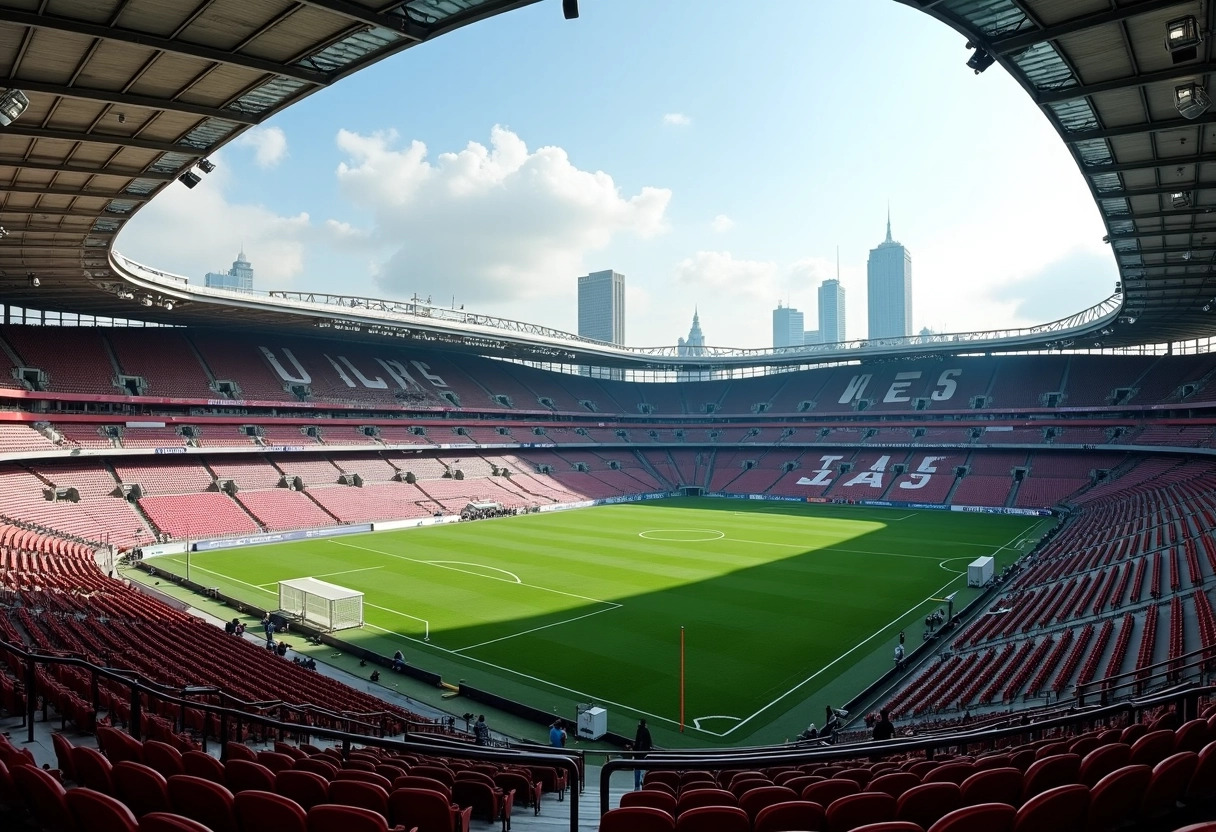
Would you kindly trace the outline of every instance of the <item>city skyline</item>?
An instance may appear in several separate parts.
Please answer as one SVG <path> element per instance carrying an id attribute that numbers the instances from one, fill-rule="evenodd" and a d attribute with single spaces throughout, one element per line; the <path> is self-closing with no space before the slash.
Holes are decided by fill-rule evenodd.
<path id="1" fill-rule="evenodd" d="M 867 336 L 869 340 L 906 337 L 913 334 L 912 273 L 911 255 L 907 248 L 893 238 L 890 210 L 888 207 L 886 239 L 870 251 L 867 263 Z"/>
<path id="2" fill-rule="evenodd" d="M 252 290 L 254 273 L 251 262 L 247 259 L 242 245 L 240 252 L 227 272 L 207 272 L 204 277 L 204 287 L 211 288 L 237 290 Z"/>

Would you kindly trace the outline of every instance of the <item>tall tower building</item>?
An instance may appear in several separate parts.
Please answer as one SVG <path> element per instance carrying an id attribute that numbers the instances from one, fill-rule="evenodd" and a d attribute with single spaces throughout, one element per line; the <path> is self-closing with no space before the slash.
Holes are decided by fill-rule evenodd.
<path id="1" fill-rule="evenodd" d="M 578 335 L 616 345 L 625 345 L 625 276 L 610 270 L 587 274 L 578 278 Z"/>
<path id="2" fill-rule="evenodd" d="M 818 309 L 819 331 L 822 343 L 829 344 L 847 341 L 846 330 L 846 302 L 845 291 L 840 280 L 839 248 L 837 254 L 837 278 L 824 280 L 818 288 Z"/>
<path id="3" fill-rule="evenodd" d="M 867 268 L 868 339 L 877 339 L 908 336 L 912 334 L 912 271 L 910 254 L 904 246 L 892 238 L 890 215 L 888 211 L 887 232 L 885 241 L 870 251 Z"/>
<path id="4" fill-rule="evenodd" d="M 678 339 L 677 350 L 677 355 L 681 357 L 688 356 L 700 356 L 705 354 L 705 338 L 699 320 L 699 310 L 695 310 L 691 328 L 687 339 L 682 338 Z"/>
<path id="5" fill-rule="evenodd" d="M 791 307 L 784 306 L 779 302 L 778 307 L 772 311 L 773 347 L 778 348 L 802 346 L 804 342 L 804 314 L 800 311 Z"/>
<path id="6" fill-rule="evenodd" d="M 253 290 L 253 269 L 251 264 L 246 258 L 242 248 L 231 268 L 226 273 L 207 273 L 204 278 L 204 286 L 208 288 L 243 290 Z"/>

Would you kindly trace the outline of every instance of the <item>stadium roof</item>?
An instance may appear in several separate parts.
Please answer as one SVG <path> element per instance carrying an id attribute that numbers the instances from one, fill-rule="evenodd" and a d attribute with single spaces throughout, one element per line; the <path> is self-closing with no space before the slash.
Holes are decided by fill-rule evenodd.
<path id="1" fill-rule="evenodd" d="M 0 224 L 8 233 L 0 242 L 0 303 L 46 310 L 181 324 L 312 330 L 324 318 L 352 331 L 367 332 L 359 302 L 341 316 L 299 297 L 233 299 L 186 285 L 179 278 L 126 267 L 110 250 L 121 226 L 160 189 L 248 127 L 368 64 L 463 25 L 537 1 L 533 0 L 0 0 L 0 87 L 24 90 L 31 104 L 19 120 L 0 130 L 0 175 L 4 180 Z M 972 44 L 1016 77 L 1067 142 L 1103 215 L 1122 278 L 1123 309 L 1110 302 L 1064 327 L 1046 327 L 1008 341 L 1006 349 L 1040 346 L 1115 347 L 1208 337 L 1216 330 L 1216 109 L 1183 119 L 1175 102 L 1178 86 L 1206 86 L 1213 71 L 1213 4 L 1184 0 L 899 0 L 962 31 Z M 709 355 L 677 362 L 660 351 L 594 350 L 555 338 L 567 355 L 646 365 L 753 364 L 794 360 L 757 351 L 737 362 Z M 555 342 L 520 327 L 504 341 L 477 336 L 466 347 L 491 352 L 509 341 L 514 355 L 527 355 L 529 338 L 551 353 Z M 1165 47 L 1167 23 L 1196 15 L 1201 43 L 1172 51 Z M 458 342 L 468 323 L 431 320 L 423 327 L 429 340 Z"/>

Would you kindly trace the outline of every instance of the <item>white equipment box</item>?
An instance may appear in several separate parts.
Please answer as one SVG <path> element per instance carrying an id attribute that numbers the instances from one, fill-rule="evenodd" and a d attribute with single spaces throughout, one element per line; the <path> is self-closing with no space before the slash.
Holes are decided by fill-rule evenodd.
<path id="1" fill-rule="evenodd" d="M 608 714 L 606 709 L 597 706 L 593 706 L 580 710 L 578 715 L 577 734 L 580 738 L 584 738 L 592 740 L 600 740 L 607 732 L 607 720 Z"/>
<path id="2" fill-rule="evenodd" d="M 994 559 L 990 556 L 980 557 L 968 565 L 968 586 L 975 587 L 980 587 L 984 586 L 992 580 L 994 573 Z"/>

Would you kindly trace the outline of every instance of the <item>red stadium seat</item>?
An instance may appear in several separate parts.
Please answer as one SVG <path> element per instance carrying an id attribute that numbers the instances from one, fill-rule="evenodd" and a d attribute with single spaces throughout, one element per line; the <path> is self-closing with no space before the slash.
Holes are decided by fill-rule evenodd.
<path id="1" fill-rule="evenodd" d="M 129 808 L 116 798 L 88 788 L 81 787 L 67 791 L 65 796 L 67 807 L 76 822 L 77 828 L 91 832 L 138 832 L 139 822 Z"/>
<path id="2" fill-rule="evenodd" d="M 946 814 L 930 827 L 928 832 L 1011 832 L 1016 819 L 1016 810 L 1007 804 L 989 803 L 960 808 Z"/>
<path id="3" fill-rule="evenodd" d="M 751 832 L 751 823 L 746 813 L 736 806 L 720 805 L 706 805 L 684 810 L 676 819 L 676 832 Z"/>
<path id="4" fill-rule="evenodd" d="M 169 796 L 174 813 L 193 819 L 211 828 L 212 832 L 238 832 L 233 811 L 233 794 L 223 786 L 210 780 L 190 775 L 176 775 L 168 779 Z"/>
<path id="5" fill-rule="evenodd" d="M 922 784 L 906 791 L 897 801 L 896 819 L 915 823 L 927 829 L 946 814 L 962 806 L 962 796 L 960 787 L 955 783 L 938 783 Z"/>
<path id="6" fill-rule="evenodd" d="M 841 797 L 831 803 L 826 810 L 827 829 L 831 832 L 847 832 L 862 825 L 896 820 L 897 801 L 893 796 L 880 792 L 862 792 Z"/>
<path id="7" fill-rule="evenodd" d="M 1142 799 L 1151 781 L 1153 771 L 1147 766 L 1124 766 L 1104 777 L 1091 789 L 1091 800 L 1085 832 L 1106 832 L 1119 826 L 1138 815 Z"/>
<path id="8" fill-rule="evenodd" d="M 815 830 L 822 829 L 826 819 L 823 807 L 814 802 L 799 800 L 793 800 L 785 802 L 770 804 L 761 808 L 755 816 L 753 824 L 753 832 L 785 832 L 785 830 Z"/>
<path id="9" fill-rule="evenodd" d="M 919 778 L 908 772 L 893 772 L 891 773 L 883 774 L 875 778 L 866 786 L 865 791 L 886 793 L 897 799 L 906 791 L 920 784 Z"/>
<path id="10" fill-rule="evenodd" d="M 147 765 L 131 761 L 123 761 L 114 766 L 111 775 L 116 796 L 126 804 L 138 818 L 153 812 L 167 812 L 171 810 L 166 777 Z"/>
<path id="11" fill-rule="evenodd" d="M 312 808 L 307 814 L 307 832 L 390 832 L 390 830 L 404 830 L 401 826 L 389 827 L 384 816 L 364 808 L 332 804 L 322 804 Z"/>
<path id="12" fill-rule="evenodd" d="M 234 796 L 234 810 L 238 824 L 243 832 L 307 832 L 307 813 L 299 804 L 289 798 L 277 794 L 250 789 Z"/>
<path id="13" fill-rule="evenodd" d="M 661 810 L 675 816 L 677 800 L 674 796 L 661 791 L 651 790 L 626 791 L 621 797 L 619 805 L 623 807 L 634 806 L 647 806 Z"/>
<path id="14" fill-rule="evenodd" d="M 1142 818 L 1149 819 L 1168 814 L 1175 810 L 1178 802 L 1184 795 L 1197 766 L 1198 755 L 1190 751 L 1183 751 L 1165 758 L 1153 768 L 1152 777 L 1143 797 L 1140 812 Z"/>
<path id="15" fill-rule="evenodd" d="M 329 781 L 312 771 L 292 770 L 279 772 L 275 777 L 275 793 L 293 800 L 306 811 L 315 805 L 328 802 Z"/>
<path id="16" fill-rule="evenodd" d="M 139 825 L 139 832 L 212 832 L 211 828 L 199 822 L 181 815 L 170 813 L 152 813 L 141 817 Z"/>
<path id="17" fill-rule="evenodd" d="M 674 832 L 676 825 L 674 817 L 662 810 L 650 807 L 635 806 L 611 809 L 600 818 L 599 832 Z M 425 832 L 421 827 L 418 832 Z"/>
<path id="18" fill-rule="evenodd" d="M 48 832 L 76 832 L 77 824 L 66 803 L 66 793 L 63 786 L 48 772 L 33 766 L 14 766 L 10 771 L 14 786 L 20 794 L 39 828 Z"/>
<path id="19" fill-rule="evenodd" d="M 275 774 L 261 764 L 243 759 L 231 759 L 224 765 L 225 773 L 224 785 L 234 794 L 248 790 L 274 791 L 275 783 Z"/>
<path id="20" fill-rule="evenodd" d="M 1042 792 L 1029 800 L 1018 809 L 1013 832 L 1074 832 L 1083 828 L 1088 813 L 1090 801 L 1090 791 L 1085 785 L 1071 784 L 1052 788 Z"/>
<path id="21" fill-rule="evenodd" d="M 982 770 L 971 775 L 961 785 L 963 805 L 974 805 L 982 803 L 1005 803 L 1016 808 L 1021 805 L 1024 786 L 1023 773 L 1016 768 L 1008 767 Z"/>

